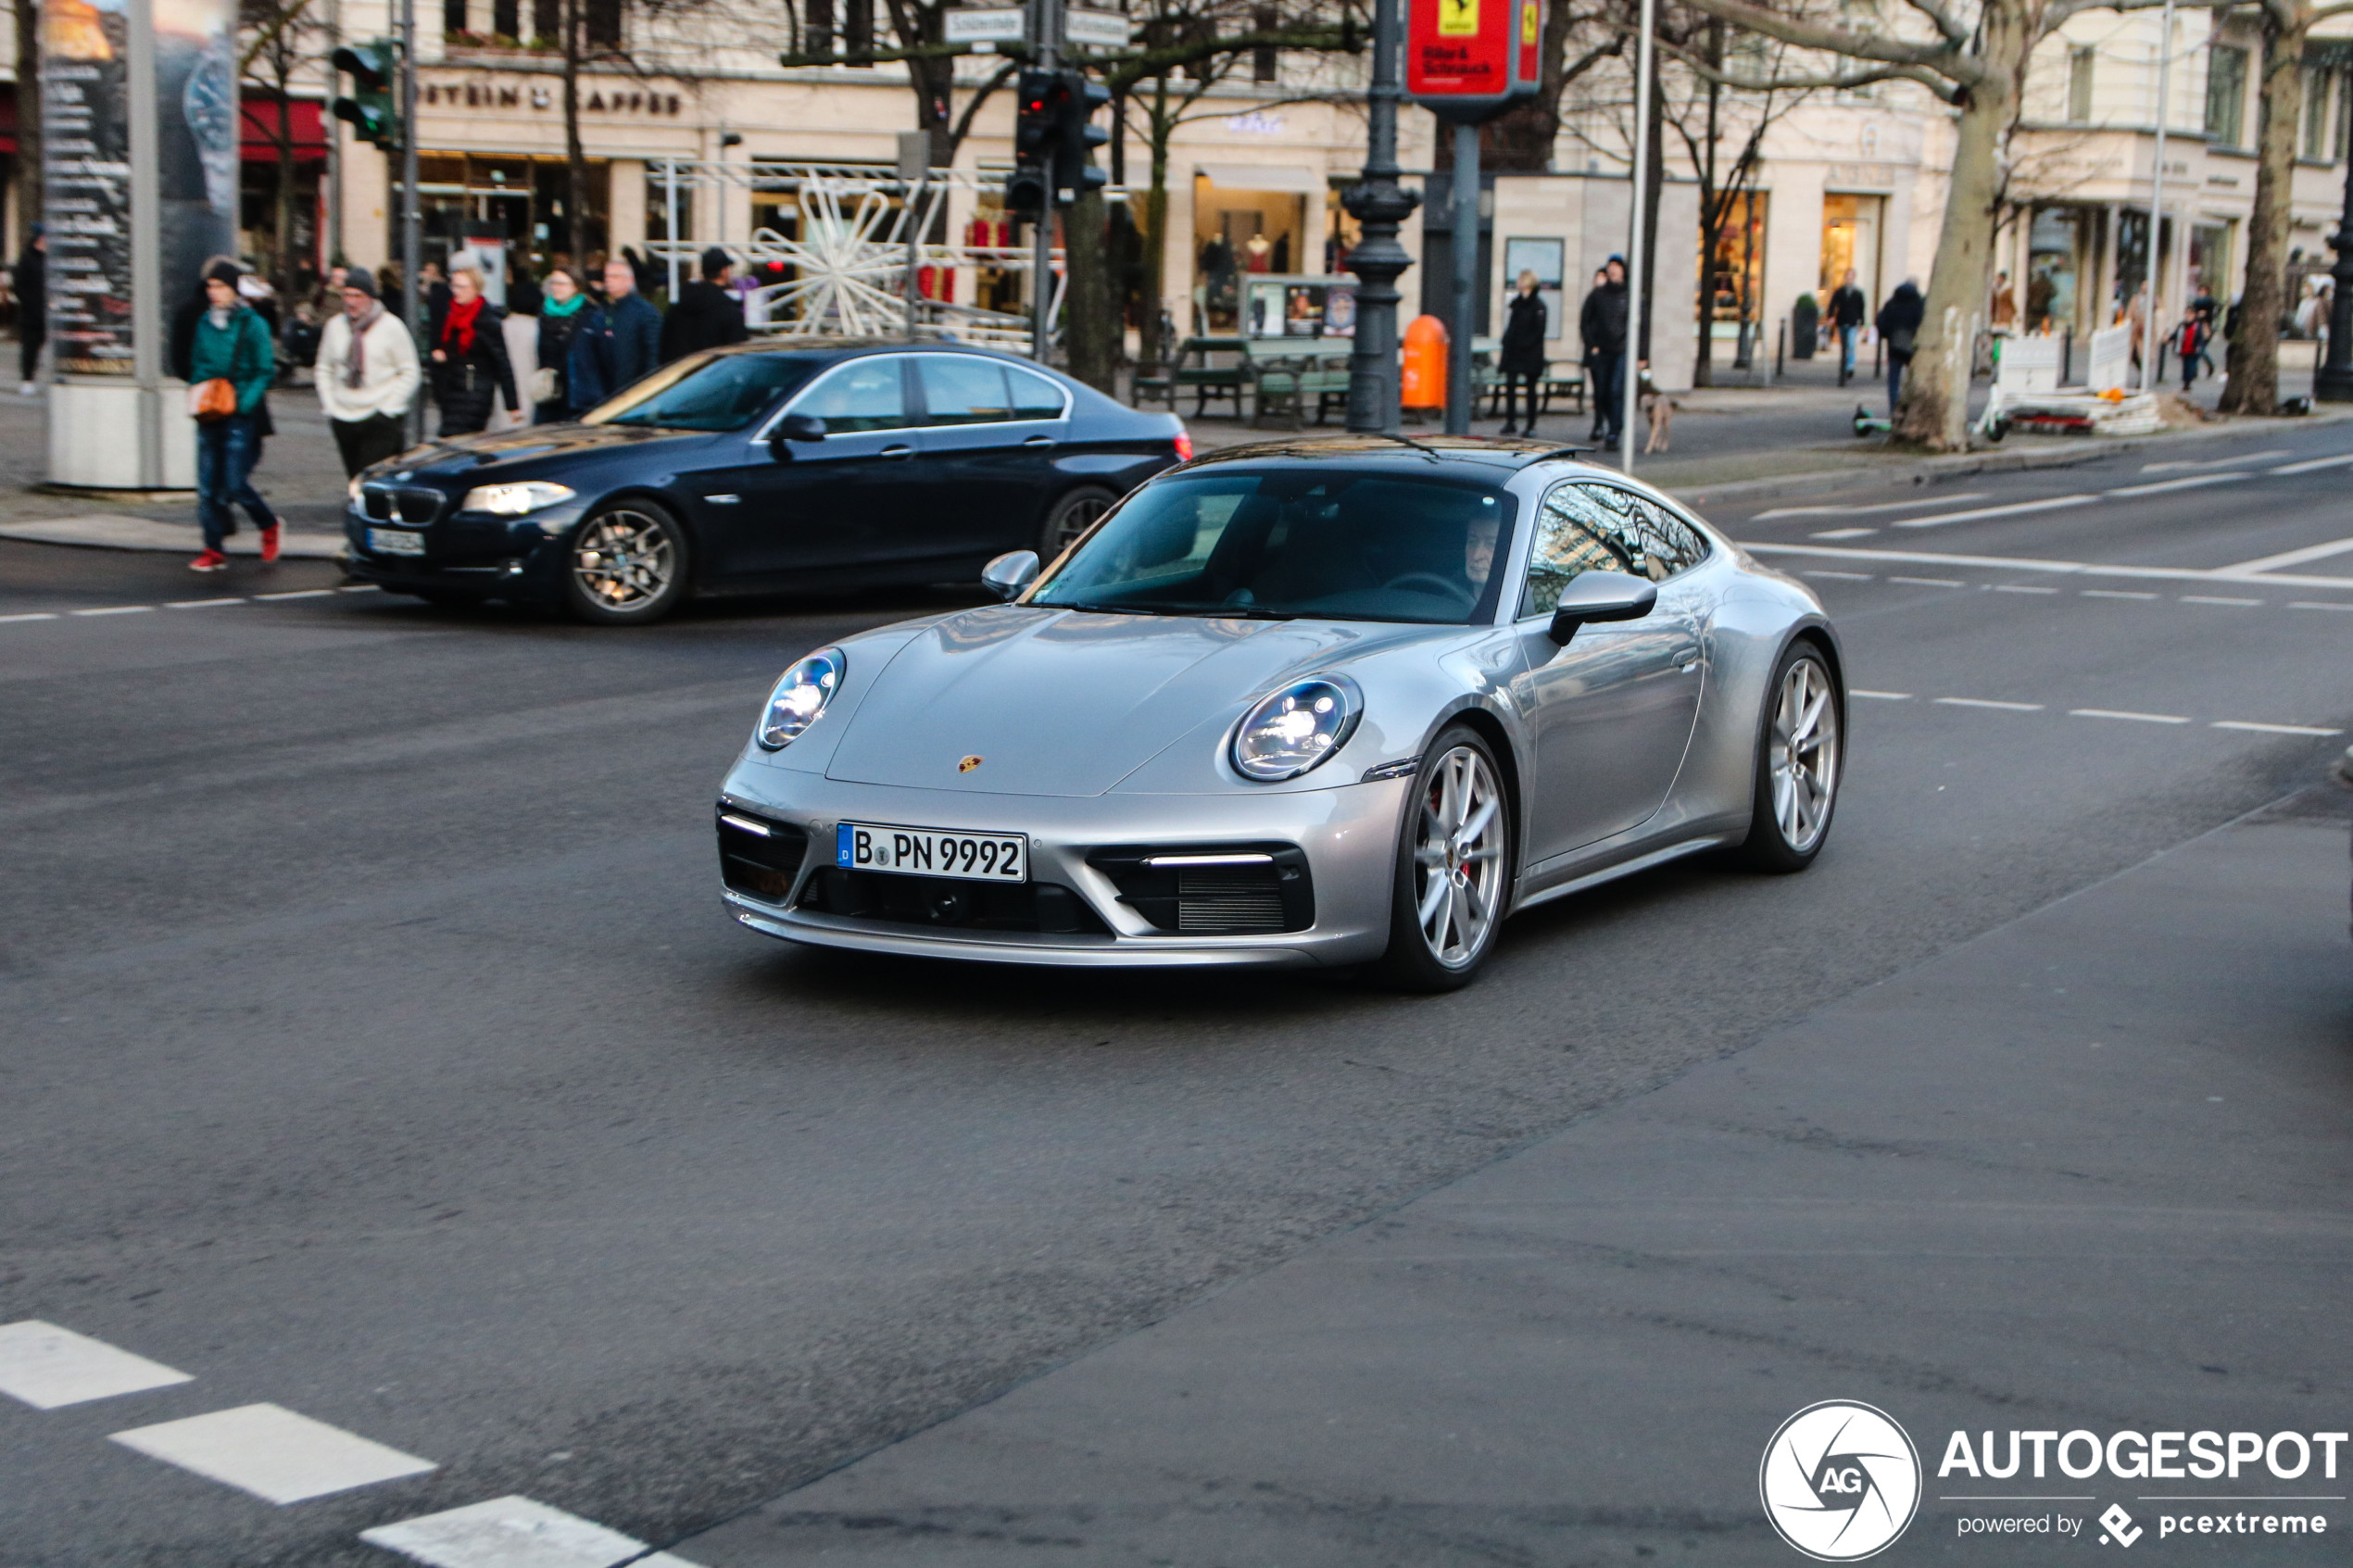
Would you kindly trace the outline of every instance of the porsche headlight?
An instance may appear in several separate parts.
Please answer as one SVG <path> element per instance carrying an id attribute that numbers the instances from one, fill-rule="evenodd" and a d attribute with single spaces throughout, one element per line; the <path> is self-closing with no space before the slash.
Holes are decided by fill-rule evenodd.
<path id="1" fill-rule="evenodd" d="M 520 516 L 573 498 L 575 493 L 572 488 L 559 483 L 534 481 L 510 483 L 477 487 L 466 492 L 460 510 L 484 511 L 498 515 Z"/>
<path id="2" fill-rule="evenodd" d="M 785 673 L 773 691 L 755 738 L 763 748 L 779 750 L 803 733 L 818 717 L 838 688 L 846 671 L 846 658 L 838 648 L 827 648 L 802 659 Z"/>
<path id="3" fill-rule="evenodd" d="M 1353 681 L 1337 674 L 1306 679 L 1267 696 L 1244 719 L 1232 742 L 1233 765 L 1246 777 L 1259 782 L 1277 782 L 1297 777 L 1316 767 L 1344 746 L 1363 714 L 1363 695 Z"/>

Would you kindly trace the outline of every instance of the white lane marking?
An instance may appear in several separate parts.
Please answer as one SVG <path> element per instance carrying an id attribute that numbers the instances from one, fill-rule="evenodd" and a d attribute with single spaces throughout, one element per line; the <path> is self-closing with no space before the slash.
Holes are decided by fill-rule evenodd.
<path id="1" fill-rule="evenodd" d="M 2281 568 L 2292 567 L 2353 551 L 2353 537 L 2329 542 L 2237 563 L 2220 569 L 2222 575 L 2252 575 Z"/>
<path id="2" fill-rule="evenodd" d="M 2179 602 L 2197 604 L 2239 607 L 2255 607 L 2264 605 L 2267 601 L 2257 598 L 2235 597 L 2195 595 L 2182 595 Z"/>
<path id="3" fill-rule="evenodd" d="M 1840 539 L 1869 536 L 1876 533 L 1880 531 L 1875 527 L 1848 527 L 1812 533 L 1807 536 L 1818 539 Z"/>
<path id="4" fill-rule="evenodd" d="M 1982 499 L 1988 493 L 1961 493 L 1946 495 L 1923 495 L 1906 500 L 1862 506 L 1826 504 L 1776 508 L 1756 514 L 1755 521 L 1800 516 L 1864 516 L 1926 506 L 1942 505 Z"/>
<path id="5" fill-rule="evenodd" d="M 345 594 L 377 593 L 383 591 L 380 585 L 370 583 L 365 584 L 346 585 L 336 588 L 335 592 Z"/>
<path id="6" fill-rule="evenodd" d="M 2269 449 L 2236 456 L 2199 460 L 2179 460 L 2142 465 L 2140 472 L 2152 473 L 2228 466 L 2233 464 L 2250 463 L 2291 455 L 2290 449 Z"/>
<path id="7" fill-rule="evenodd" d="M 285 600 L 331 596 L 338 591 L 332 588 L 279 592 L 256 596 L 257 599 L 267 601 Z"/>
<path id="8" fill-rule="evenodd" d="M 250 601 L 241 596 L 223 596 L 182 601 L 168 601 L 164 608 L 197 608 L 229 605 L 240 605 Z"/>
<path id="9" fill-rule="evenodd" d="M 2006 593 L 2037 595 L 2055 595 L 2060 592 L 2057 588 L 2048 586 L 2004 583 L 1993 585 L 1994 591 Z"/>
<path id="10" fill-rule="evenodd" d="M 2193 488 L 2239 482 L 2253 477 L 2250 473 L 2243 471 L 2227 472 L 2188 476 L 2171 480 L 2115 488 L 2104 492 L 2108 497 L 2134 497 L 2162 494 Z"/>
<path id="11" fill-rule="evenodd" d="M 2353 602 L 2290 601 L 2287 608 L 2294 609 L 2347 610 L 2353 610 Z"/>
<path id="12" fill-rule="evenodd" d="M 193 1381 L 191 1375 L 106 1343 L 36 1319 L 0 1325 L 0 1391 L 36 1409 L 46 1410 Z"/>
<path id="13" fill-rule="evenodd" d="M 2023 514 L 2095 503 L 2103 498 L 2097 494 L 2078 494 L 1898 521 L 1892 526 L 1909 529 L 1927 528 L 1987 518 Z"/>
<path id="14" fill-rule="evenodd" d="M 654 1568 L 694 1568 L 686 1561 L 666 1552 L 648 1554 L 646 1543 L 552 1507 L 517 1495 L 363 1530 L 359 1539 L 436 1568 L 610 1568 L 624 1562 Z"/>
<path id="15" fill-rule="evenodd" d="M 2353 464 L 2353 454 L 2341 454 L 2335 456 L 2306 460 L 2273 468 L 2269 471 L 2278 474 L 2299 474 L 2349 464 Z"/>
<path id="16" fill-rule="evenodd" d="M 1958 588 L 1966 585 L 1961 580 L 1891 575 L 1888 580 L 1892 583 L 1948 588 Z"/>
<path id="17" fill-rule="evenodd" d="M 2022 712 L 2042 710 L 2044 705 L 1985 699 L 1945 696 L 1933 699 L 1936 704 Z"/>
<path id="18" fill-rule="evenodd" d="M 1894 701 L 1912 700 L 1912 694 L 1894 692 L 1850 688 L 1848 695 L 1852 697 Z"/>
<path id="19" fill-rule="evenodd" d="M 1738 548 L 1755 556 L 1792 555 L 1811 556 L 1859 562 L 1898 563 L 2014 571 L 2018 571 L 2070 575 L 2191 583 L 2246 582 L 2214 570 L 2108 564 L 2032 558 L 1990 557 L 1920 551 L 1903 551 L 1838 546 L 1794 545 L 1740 542 Z M 2353 590 L 2353 578 L 2269 574 L 2259 580 L 2265 585 Z"/>
<path id="20" fill-rule="evenodd" d="M 2126 710 L 2112 710 L 2094 709 L 2069 709 L 2070 716 L 2175 725 L 2185 724 L 2190 721 L 2187 717 L 2147 713 Z"/>
<path id="21" fill-rule="evenodd" d="M 2079 590 L 2080 596 L 2146 601 L 2156 600 L 2160 596 L 2155 592 L 2094 589 Z"/>
<path id="22" fill-rule="evenodd" d="M 79 609 L 69 612 L 73 617 L 94 617 L 149 612 L 157 607 L 150 605 L 135 605 Z"/>
<path id="23" fill-rule="evenodd" d="M 54 620 L 59 618 L 55 612 L 28 612 L 5 615 L 0 615 L 0 623 Z"/>
<path id="24" fill-rule="evenodd" d="M 260 1403 L 112 1434 L 113 1441 L 282 1506 L 353 1488 L 432 1472 L 437 1465 L 274 1405 Z"/>
<path id="25" fill-rule="evenodd" d="M 2212 723 L 2210 727 L 2234 731 L 2313 736 L 2335 736 L 2345 732 L 2334 728 L 2249 721 L 2219 721 Z"/>
<path id="26" fill-rule="evenodd" d="M 1853 581 L 1871 581 L 1873 574 L 1818 569 L 1808 569 L 1801 573 L 1806 577 Z"/>

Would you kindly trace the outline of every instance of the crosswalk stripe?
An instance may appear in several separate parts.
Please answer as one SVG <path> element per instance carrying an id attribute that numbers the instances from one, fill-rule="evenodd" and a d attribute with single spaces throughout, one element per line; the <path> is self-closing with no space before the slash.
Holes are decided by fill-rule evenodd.
<path id="1" fill-rule="evenodd" d="M 614 1568 L 624 1563 L 646 1568 L 696 1568 L 686 1560 L 666 1552 L 649 1552 L 646 1543 L 525 1497 L 510 1496 L 362 1531 L 360 1539 L 434 1568 Z"/>
<path id="2" fill-rule="evenodd" d="M 0 1326 L 0 1391 L 36 1409 L 47 1410 L 189 1382 L 193 1376 L 107 1343 L 39 1320 L 26 1320 Z"/>
<path id="3" fill-rule="evenodd" d="M 112 1440 L 154 1458 L 282 1505 L 434 1471 L 435 1464 L 272 1404 L 258 1403 L 111 1434 Z"/>

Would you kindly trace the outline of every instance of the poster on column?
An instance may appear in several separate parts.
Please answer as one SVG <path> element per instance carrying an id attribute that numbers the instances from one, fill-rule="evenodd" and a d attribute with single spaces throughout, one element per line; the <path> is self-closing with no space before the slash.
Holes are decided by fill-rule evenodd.
<path id="1" fill-rule="evenodd" d="M 206 259 L 234 253 L 238 180 L 233 0 L 152 0 L 157 144 L 151 150 L 132 147 L 127 0 L 49 0 L 42 14 L 44 190 L 52 342 L 58 371 L 70 375 L 129 376 L 133 370 L 135 332 L 143 325 L 165 343 L 174 311 L 196 297 Z M 154 237 L 134 234 L 132 218 L 131 169 L 143 157 L 152 157 L 157 183 L 158 226 Z M 154 320 L 141 323 L 133 301 L 132 256 L 137 243 L 156 244 L 162 291 Z"/>

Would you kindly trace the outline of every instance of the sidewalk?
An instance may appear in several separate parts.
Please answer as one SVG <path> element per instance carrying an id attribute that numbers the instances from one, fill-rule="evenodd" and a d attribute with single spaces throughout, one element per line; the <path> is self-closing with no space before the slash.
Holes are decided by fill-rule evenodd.
<path id="1" fill-rule="evenodd" d="M 1949 1433 L 2018 1429 L 2308 1431 L 2345 1426 L 2341 1381 L 2308 1380 L 2344 1362 L 2343 1277 L 2353 1258 L 2353 1140 L 2347 1126 L 2346 802 L 2326 785 L 2028 916 L 1133 1335 L 674 1548 L 708 1568 L 845 1565 L 1426 1568 L 1657 1561 L 1778 1567 L 1801 1560 L 1769 1532 L 1757 1499 L 1759 1456 L 1785 1417 L 1828 1398 L 1870 1402 L 1906 1426 L 1927 1473 L 1919 1516 L 1883 1562 L 2081 1562 L 2110 1501 L 2154 1525 L 2146 1482 L 1938 1483 Z M 2295 1505 L 2330 1517 L 2326 1537 L 2240 1541 L 2196 1562 L 2340 1562 L 2347 1515 L 2342 1500 Z M 2077 1537 L 1959 1537 L 1960 1516 L 2058 1512 L 2088 1521 Z M 2347 1483 L 2270 1484 L 2171 1484 L 2159 1491 L 2344 1493 Z M 2097 1494 L 2086 1501 L 1954 1504 L 1943 1492 Z"/>

